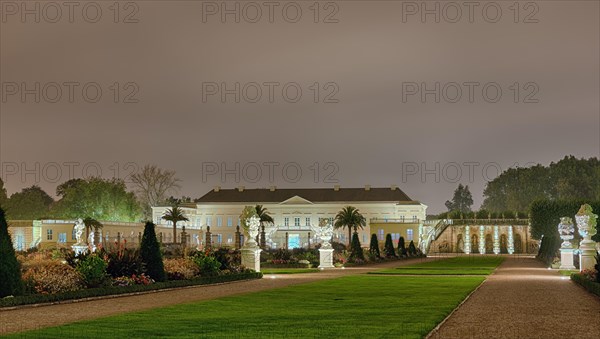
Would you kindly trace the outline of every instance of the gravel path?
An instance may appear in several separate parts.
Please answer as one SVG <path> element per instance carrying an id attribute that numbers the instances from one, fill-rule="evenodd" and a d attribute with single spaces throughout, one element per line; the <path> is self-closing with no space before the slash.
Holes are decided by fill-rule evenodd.
<path id="1" fill-rule="evenodd" d="M 0 310 L 0 335 L 64 324 L 78 321 L 143 310 L 228 296 L 260 291 L 344 276 L 364 273 L 381 269 L 402 266 L 436 259 L 428 258 L 419 258 L 402 261 L 389 262 L 363 267 L 354 267 L 343 269 L 331 269 L 315 273 L 295 274 L 268 274 L 261 279 L 206 286 L 198 286 L 166 291 L 157 291 L 153 293 L 87 301 L 46 306 L 21 308 L 14 310 Z"/>
<path id="2" fill-rule="evenodd" d="M 467 301 L 454 312 L 431 338 L 545 338 L 600 338 L 600 298 L 592 295 L 565 277 L 560 277 L 556 270 L 549 270 L 538 261 L 532 258 L 508 258 L 471 296 Z"/>

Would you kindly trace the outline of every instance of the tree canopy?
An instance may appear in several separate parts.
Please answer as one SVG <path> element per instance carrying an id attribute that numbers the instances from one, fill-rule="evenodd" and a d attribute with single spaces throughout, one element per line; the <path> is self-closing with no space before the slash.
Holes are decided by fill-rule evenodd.
<path id="1" fill-rule="evenodd" d="M 7 217 L 12 220 L 24 220 L 37 219 L 49 217 L 50 211 L 50 207 L 54 202 L 53 198 L 51 197 L 37 185 L 33 185 L 33 186 L 22 189 L 22 191 L 12 194 L 9 199 L 5 201 Z"/>
<path id="2" fill-rule="evenodd" d="M 139 221 L 141 216 L 141 211 L 137 200 L 134 194 L 126 190 L 126 185 L 122 179 L 104 179 L 96 177 L 86 179 L 72 179 L 62 184 L 57 187 L 57 194 L 60 198 L 53 208 L 52 213 L 55 217 L 64 218 L 92 218 L 97 220 L 110 221 L 125 221 L 132 222 Z"/>
<path id="3" fill-rule="evenodd" d="M 151 207 L 161 205 L 168 199 L 167 194 L 172 194 L 179 190 L 181 180 L 175 177 L 175 171 L 163 170 L 154 165 L 147 165 L 142 168 L 140 172 L 136 173 L 131 176 L 131 180 L 137 194 L 143 210 L 144 215 L 147 219 L 151 217 Z"/>
<path id="4" fill-rule="evenodd" d="M 454 211 L 467 212 L 471 211 L 471 206 L 473 205 L 473 201 L 471 193 L 468 186 L 464 186 L 460 183 L 454 193 L 452 200 L 446 201 L 445 205 L 448 209 L 448 211 Z"/>
<path id="5" fill-rule="evenodd" d="M 510 168 L 493 180 L 487 183 L 484 193 L 484 200 L 482 208 L 495 212 L 511 210 L 512 211 L 527 211 L 532 203 L 537 200 L 584 200 L 593 201 L 600 200 L 600 161 L 596 158 L 578 159 L 573 156 L 566 156 L 556 163 L 552 163 L 548 166 L 537 165 L 525 168 Z"/>

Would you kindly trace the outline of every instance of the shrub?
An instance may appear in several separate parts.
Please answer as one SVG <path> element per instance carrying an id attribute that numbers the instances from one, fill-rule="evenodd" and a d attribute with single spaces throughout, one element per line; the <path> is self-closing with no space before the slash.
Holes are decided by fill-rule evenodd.
<path id="1" fill-rule="evenodd" d="M 144 264 L 141 258 L 139 249 L 135 248 L 125 248 L 122 244 L 115 250 L 107 251 L 103 249 L 100 254 L 107 263 L 107 273 L 113 277 L 113 278 L 125 276 L 129 277 L 133 275 L 139 275 L 145 273 Z"/>
<path id="2" fill-rule="evenodd" d="M 102 285 L 106 282 L 107 278 L 107 264 L 102 258 L 95 254 L 87 256 L 85 259 L 79 261 L 77 265 L 76 269 L 81 275 L 85 283 L 89 287 L 98 287 Z"/>
<path id="3" fill-rule="evenodd" d="M 166 273 L 169 280 L 188 280 L 193 278 L 198 275 L 200 271 L 198 267 L 192 260 L 188 259 L 180 258 L 174 259 L 164 259 L 164 269 Z"/>
<path id="4" fill-rule="evenodd" d="M 410 256 L 415 256 L 417 255 L 417 251 L 416 247 L 414 243 L 415 242 L 411 240 L 409 244 L 408 252 Z"/>
<path id="5" fill-rule="evenodd" d="M 31 292 L 46 294 L 60 293 L 64 292 L 80 290 L 84 285 L 82 277 L 76 270 L 67 264 L 63 264 L 57 261 L 49 260 L 41 261 L 36 265 L 31 265 L 25 272 L 23 276 Z"/>
<path id="6" fill-rule="evenodd" d="M 276 260 L 291 261 L 292 259 L 292 252 L 287 249 L 277 249 L 273 254 L 273 259 Z"/>
<path id="7" fill-rule="evenodd" d="M 380 253 L 378 240 L 376 234 L 372 234 L 370 242 L 370 246 L 369 251 L 370 255 L 374 258 L 378 258 L 380 257 Z"/>
<path id="8" fill-rule="evenodd" d="M 213 257 L 221 264 L 220 269 L 225 270 L 235 270 L 241 266 L 241 252 L 238 250 L 233 250 L 224 248 L 220 248 L 212 253 L 204 254 Z M 201 269 L 202 272 L 202 266 Z"/>
<path id="9" fill-rule="evenodd" d="M 8 225 L 5 218 L 5 212 L 0 207 L 0 298 L 5 296 L 22 294 L 23 284 L 22 286 L 20 265 L 17 260 L 10 235 L 8 233 Z"/>
<path id="10" fill-rule="evenodd" d="M 365 260 L 362 248 L 359 240 L 358 233 L 355 232 L 352 237 L 350 259 L 355 262 L 358 260 L 364 262 Z"/>
<path id="11" fill-rule="evenodd" d="M 145 226 L 141 244 L 140 247 L 140 255 L 143 263 L 145 264 L 146 272 L 150 277 L 156 281 L 165 281 L 166 277 L 165 270 L 160 250 L 160 246 L 157 240 L 155 230 L 155 225 L 151 222 L 147 222 Z"/>
<path id="12" fill-rule="evenodd" d="M 402 236 L 399 238 L 398 247 L 398 255 L 402 257 L 406 257 L 407 255 L 407 250 L 405 246 L 405 240 Z"/>
<path id="13" fill-rule="evenodd" d="M 387 258 L 396 257 L 395 251 L 392 239 L 391 234 L 388 233 L 386 236 L 386 239 L 384 247 L 384 254 Z"/>
<path id="14" fill-rule="evenodd" d="M 200 254 L 194 257 L 193 261 L 198 268 L 201 276 L 209 276 L 218 275 L 219 271 L 223 265 L 217 258 L 213 256 L 209 256 Z M 226 270 L 236 269 L 239 265 L 236 266 L 232 265 L 228 265 Z"/>

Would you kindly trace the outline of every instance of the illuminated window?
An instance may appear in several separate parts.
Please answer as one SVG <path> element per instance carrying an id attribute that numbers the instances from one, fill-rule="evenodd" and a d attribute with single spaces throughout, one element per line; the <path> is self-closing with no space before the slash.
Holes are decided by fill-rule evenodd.
<path id="1" fill-rule="evenodd" d="M 217 227 L 221 227 L 222 225 L 222 217 L 217 217 Z"/>
<path id="2" fill-rule="evenodd" d="M 384 239 L 384 231 L 383 229 L 379 229 L 378 232 L 378 239 L 379 241 L 383 241 Z"/>
<path id="3" fill-rule="evenodd" d="M 58 236 L 58 242 L 61 243 L 66 243 L 67 241 L 67 233 L 59 233 Z"/>
<path id="4" fill-rule="evenodd" d="M 301 218 L 297 217 L 295 218 L 294 219 L 294 226 L 296 227 L 300 227 L 300 219 Z"/>
<path id="5" fill-rule="evenodd" d="M 289 227 L 289 217 L 285 217 L 284 220 L 284 226 Z"/>
<path id="6" fill-rule="evenodd" d="M 212 218 L 210 217 L 206 217 L 206 225 L 208 226 L 212 226 Z"/>
<path id="7" fill-rule="evenodd" d="M 306 217 L 305 221 L 305 225 L 308 226 L 310 226 L 311 222 L 311 218 L 310 217 Z"/>
<path id="8" fill-rule="evenodd" d="M 233 219 L 232 217 L 228 217 L 227 220 L 227 225 L 228 227 L 232 227 L 233 223 Z"/>
<path id="9" fill-rule="evenodd" d="M 407 229 L 407 239 L 408 241 L 412 241 L 413 239 L 413 229 Z"/>
<path id="10" fill-rule="evenodd" d="M 52 240 L 53 238 L 53 233 L 52 229 L 48 229 L 47 232 L 47 240 Z"/>

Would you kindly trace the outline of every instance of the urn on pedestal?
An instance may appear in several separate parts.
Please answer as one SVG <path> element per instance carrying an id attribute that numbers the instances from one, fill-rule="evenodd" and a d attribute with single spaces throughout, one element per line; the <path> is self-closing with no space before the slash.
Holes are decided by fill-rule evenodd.
<path id="1" fill-rule="evenodd" d="M 579 233 L 584 238 L 580 243 L 579 253 L 580 251 L 580 271 L 587 269 L 593 269 L 595 264 L 595 257 L 596 253 L 595 244 L 591 237 L 596 234 L 596 225 L 597 215 L 593 213 L 591 206 L 587 204 L 583 204 L 575 217 Z"/>
<path id="2" fill-rule="evenodd" d="M 572 245 L 570 241 L 574 238 L 574 227 L 572 219 L 569 217 L 562 217 L 558 226 L 558 231 L 560 236 L 563 241 L 560 248 L 561 256 L 561 262 L 560 269 L 574 269 L 575 267 L 573 264 L 573 254 L 574 250 Z"/>

